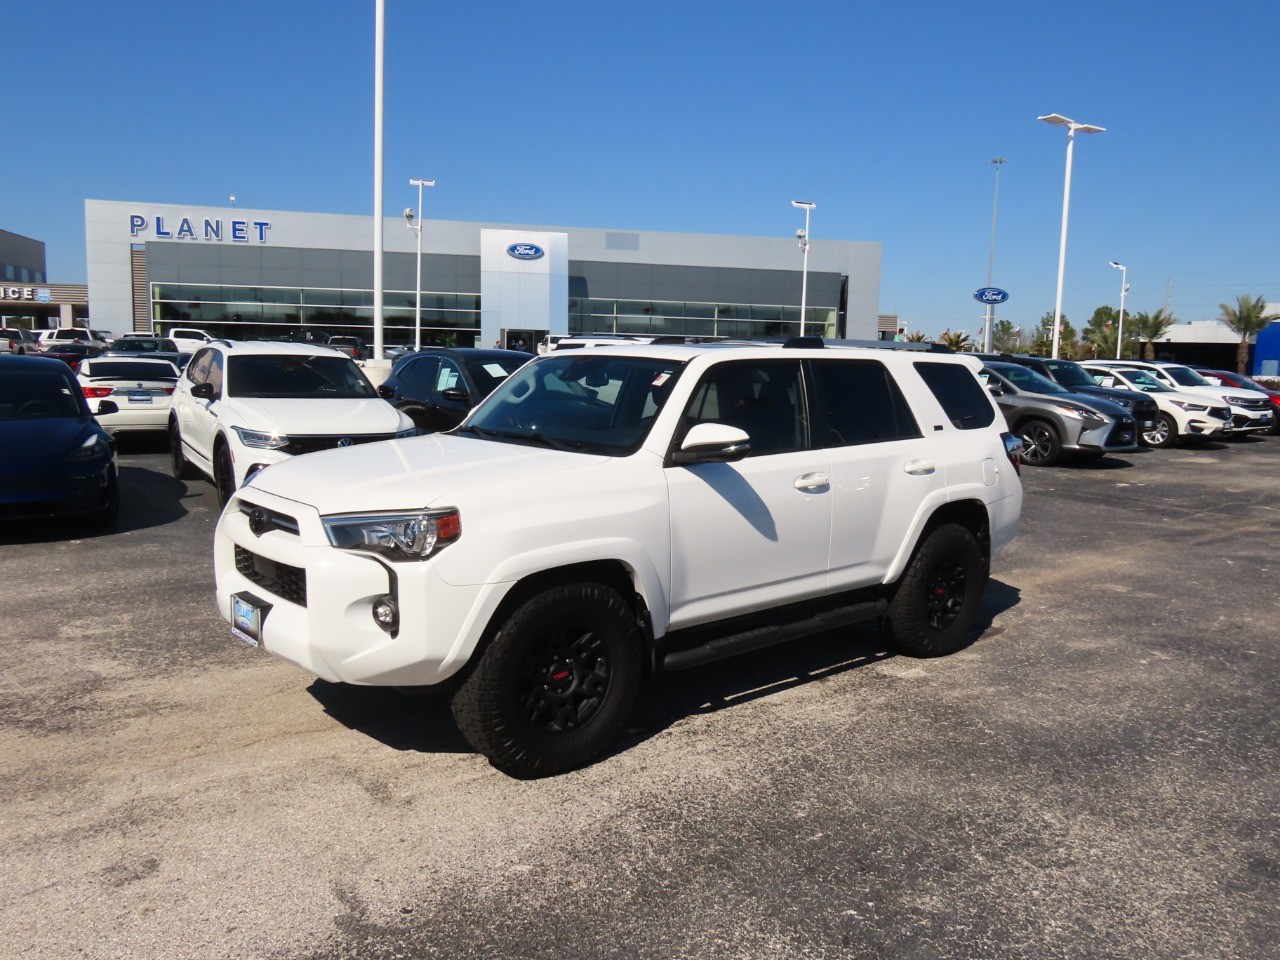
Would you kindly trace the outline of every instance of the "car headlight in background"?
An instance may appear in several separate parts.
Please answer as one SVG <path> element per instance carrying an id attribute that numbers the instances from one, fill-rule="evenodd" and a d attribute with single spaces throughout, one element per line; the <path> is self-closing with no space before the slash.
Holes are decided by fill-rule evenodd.
<path id="1" fill-rule="evenodd" d="M 1189 412 L 1207 412 L 1210 405 L 1176 400 L 1169 401 L 1182 410 Z"/>
<path id="2" fill-rule="evenodd" d="M 1238 396 L 1224 396 L 1224 400 L 1229 404 L 1234 405 L 1240 405 L 1247 402 L 1249 398 Z"/>
<path id="3" fill-rule="evenodd" d="M 1105 418 L 1092 409 L 1065 404 L 1055 404 L 1055 409 L 1064 414 L 1073 418 L 1091 421 L 1103 422 Z"/>
<path id="4" fill-rule="evenodd" d="M 285 447 L 290 439 L 286 436 L 271 432 L 256 431 L 232 425 L 232 429 L 236 434 L 242 444 L 247 447 L 262 449 L 279 449 Z"/>
<path id="5" fill-rule="evenodd" d="M 329 541 L 335 548 L 370 552 L 395 560 L 419 560 L 428 558 L 460 537 L 460 515 L 456 509 L 447 508 L 439 510 L 425 510 L 416 512 L 325 517 L 323 523 Z"/>

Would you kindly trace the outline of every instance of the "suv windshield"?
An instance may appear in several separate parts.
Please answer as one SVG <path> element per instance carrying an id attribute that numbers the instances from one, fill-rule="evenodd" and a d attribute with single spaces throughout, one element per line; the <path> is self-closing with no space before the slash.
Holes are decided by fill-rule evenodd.
<path id="1" fill-rule="evenodd" d="M 53 417 L 66 418 L 85 416 L 82 393 L 79 386 L 71 377 L 70 371 L 28 370 L 8 368 L 0 382 L 0 420 L 15 420 Z"/>
<path id="2" fill-rule="evenodd" d="M 1065 388 L 1030 369 L 1013 363 L 988 364 L 988 366 L 1022 391 L 1036 393 L 1058 395 L 1070 393 Z"/>
<path id="3" fill-rule="evenodd" d="M 1081 386 L 1092 387 L 1096 386 L 1093 380 L 1081 366 L 1073 361 L 1063 360 L 1045 360 L 1045 367 L 1052 372 L 1055 380 L 1061 385 L 1067 387 L 1074 387 Z"/>
<path id="4" fill-rule="evenodd" d="M 1177 383 L 1183 386 L 1201 387 L 1213 385 L 1190 368 L 1178 365 L 1170 365 L 1162 368 L 1165 373 Z"/>
<path id="5" fill-rule="evenodd" d="M 376 397 L 376 392 L 352 360 L 343 356 L 274 355 L 227 356 L 228 396 L 252 398 L 297 398 L 361 399 Z"/>
<path id="6" fill-rule="evenodd" d="M 502 383 L 459 430 L 459 434 L 499 441 L 530 444 L 601 455 L 629 454 L 639 448 L 679 376 L 684 364 L 672 360 L 582 354 L 552 355 L 529 363 Z"/>

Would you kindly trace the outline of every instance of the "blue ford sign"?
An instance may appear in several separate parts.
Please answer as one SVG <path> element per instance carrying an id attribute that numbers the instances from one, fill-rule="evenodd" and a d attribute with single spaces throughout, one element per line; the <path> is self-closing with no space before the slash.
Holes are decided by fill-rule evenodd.
<path id="1" fill-rule="evenodd" d="M 516 243 L 507 247 L 507 251 L 508 255 L 516 259 L 523 260 L 535 260 L 543 257 L 545 251 L 540 246 L 530 243 Z"/>
<path id="2" fill-rule="evenodd" d="M 1008 300 L 1009 294 L 1002 289 L 991 287 L 979 289 L 973 293 L 974 299 L 985 304 L 999 304 Z"/>

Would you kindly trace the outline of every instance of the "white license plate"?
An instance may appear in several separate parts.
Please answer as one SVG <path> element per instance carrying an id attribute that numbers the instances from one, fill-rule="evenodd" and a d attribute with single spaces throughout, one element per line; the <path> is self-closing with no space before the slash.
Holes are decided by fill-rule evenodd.
<path id="1" fill-rule="evenodd" d="M 153 403 L 153 396 L 149 393 L 135 393 L 137 392 L 128 394 L 128 401 L 131 403 L 145 403 L 149 404 Z"/>
<path id="2" fill-rule="evenodd" d="M 271 606 L 253 595 L 245 592 L 232 595 L 232 633 L 254 647 L 260 647 L 262 623 Z"/>

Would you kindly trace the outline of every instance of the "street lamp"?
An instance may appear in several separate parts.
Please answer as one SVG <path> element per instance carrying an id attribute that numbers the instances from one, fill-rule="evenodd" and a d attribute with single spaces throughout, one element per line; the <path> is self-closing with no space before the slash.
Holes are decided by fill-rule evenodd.
<path id="1" fill-rule="evenodd" d="M 1116 359 L 1121 359 L 1123 329 L 1125 309 L 1125 298 L 1129 287 L 1126 281 L 1127 277 L 1127 267 L 1115 261 L 1107 261 L 1111 267 L 1118 269 L 1122 272 L 1122 285 L 1120 303 L 1120 309 L 1117 336 Z"/>
<path id="2" fill-rule="evenodd" d="M 805 334 L 805 318 L 807 303 L 807 264 L 809 248 L 809 234 L 810 214 L 817 204 L 813 202 L 792 200 L 792 206 L 805 209 L 805 227 L 796 231 L 796 237 L 803 254 L 802 281 L 802 296 L 799 333 L 802 338 Z"/>
<path id="3" fill-rule="evenodd" d="M 416 276 L 415 328 L 414 347 L 415 351 L 421 350 L 421 304 L 422 282 L 422 237 L 424 221 L 422 215 L 422 192 L 424 187 L 435 187 L 435 180 L 410 179 L 410 186 L 418 186 L 418 223 L 414 223 L 414 208 L 409 208 L 404 211 L 407 227 L 417 233 Z"/>
<path id="4" fill-rule="evenodd" d="M 1052 114 L 1038 117 L 1038 120 L 1068 128 L 1068 144 L 1067 148 L 1062 221 L 1057 286 L 1052 344 L 1052 358 L 1058 358 L 1059 348 L 1066 246 L 1067 238 L 1073 147 L 1076 132 L 1089 133 L 1105 132 L 1105 128 L 1076 122 L 1059 114 Z"/>
<path id="5" fill-rule="evenodd" d="M 999 178 L 1001 167 L 1008 160 L 1003 157 L 997 157 L 989 160 L 996 168 L 989 260 L 988 280 L 987 285 L 989 289 L 993 283 L 993 273 L 998 201 Z M 990 353 L 992 346 L 992 328 L 994 321 L 994 303 L 988 303 L 986 313 L 983 341 L 983 353 Z"/>

